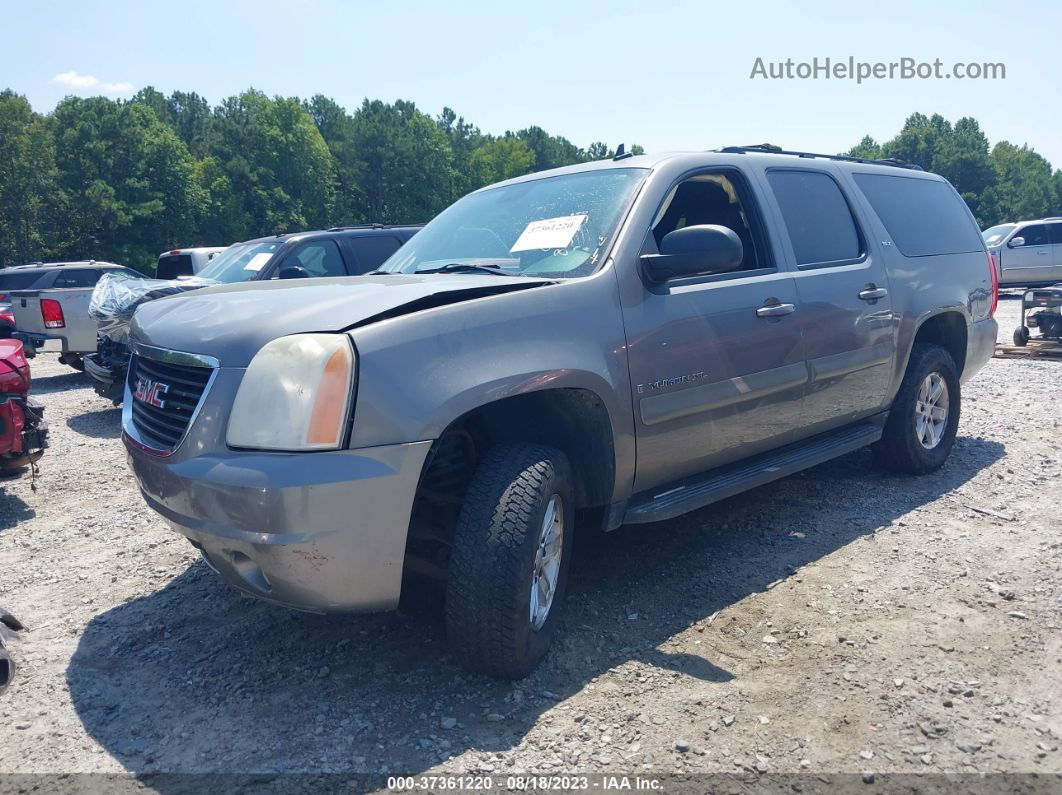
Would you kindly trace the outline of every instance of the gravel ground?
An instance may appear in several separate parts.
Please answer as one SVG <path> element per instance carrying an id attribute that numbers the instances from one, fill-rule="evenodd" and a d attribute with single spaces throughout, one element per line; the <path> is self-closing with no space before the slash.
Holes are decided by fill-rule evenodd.
<path id="1" fill-rule="evenodd" d="M 561 633 L 549 659 L 534 675 L 514 686 L 463 673 L 448 656 L 437 612 L 326 619 L 252 601 L 221 584 L 186 543 L 144 507 L 127 470 L 119 436 L 120 412 L 95 396 L 83 377 L 45 354 L 34 361 L 34 395 L 45 403 L 53 437 L 34 493 L 27 477 L 0 483 L 0 602 L 30 628 L 12 648 L 21 670 L 0 704 L 0 773 L 365 771 L 400 773 L 515 772 L 738 773 L 746 782 L 771 773 L 1062 772 L 1062 595 L 1058 384 L 1062 362 L 993 360 L 964 391 L 963 414 L 955 450 L 943 470 L 920 479 L 882 474 L 861 451 L 670 523 L 622 529 L 585 552 L 575 566 Z M 1009 337 L 1019 306 L 1013 297 L 1000 303 L 1001 340 Z"/>

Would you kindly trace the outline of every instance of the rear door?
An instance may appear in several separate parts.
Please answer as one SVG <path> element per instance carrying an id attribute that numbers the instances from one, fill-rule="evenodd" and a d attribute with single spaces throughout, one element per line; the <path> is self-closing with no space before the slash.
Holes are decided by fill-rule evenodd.
<path id="1" fill-rule="evenodd" d="M 1062 222 L 1049 223 L 1049 233 L 1053 251 L 1053 270 L 1050 278 L 1053 281 L 1062 282 Z"/>
<path id="2" fill-rule="evenodd" d="M 351 275 L 362 275 L 379 268 L 402 244 L 398 238 L 390 235 L 368 235 L 362 236 L 345 238 L 345 242 L 351 254 L 352 263 L 350 271 Z"/>
<path id="3" fill-rule="evenodd" d="M 853 202 L 841 173 L 829 167 L 817 168 L 768 168 L 766 178 L 788 236 L 800 309 L 799 318 L 808 366 L 808 381 L 799 436 L 804 437 L 842 425 L 880 409 L 885 403 L 895 355 L 895 334 L 888 277 L 882 255 L 869 241 L 853 210 Z"/>
<path id="4" fill-rule="evenodd" d="M 793 277 L 770 246 L 760 208 L 745 173 L 733 167 L 700 171 L 685 178 L 671 188 L 644 243 L 643 253 L 657 253 L 660 239 L 669 232 L 689 225 L 718 224 L 737 232 L 746 254 L 738 272 L 675 280 L 664 285 L 646 284 L 642 300 L 623 307 L 637 436 L 637 467 L 634 491 L 641 491 L 785 444 L 799 425 L 806 372 L 799 322 L 800 309 Z"/>
<path id="5" fill-rule="evenodd" d="M 1001 250 L 1001 284 L 1019 286 L 1052 281 L 1055 272 L 1054 249 L 1051 240 L 1050 231 L 1047 224 L 1037 223 L 1019 228 Z M 1020 245 L 1014 244 L 1020 241 Z"/>

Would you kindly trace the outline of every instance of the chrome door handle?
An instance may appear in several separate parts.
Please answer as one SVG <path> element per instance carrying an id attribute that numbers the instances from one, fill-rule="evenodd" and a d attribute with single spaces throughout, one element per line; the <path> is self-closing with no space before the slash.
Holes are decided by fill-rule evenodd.
<path id="1" fill-rule="evenodd" d="M 1043 256 L 1047 256 L 1050 252 L 1042 250 L 1037 250 L 1037 255 Z"/>
<path id="2" fill-rule="evenodd" d="M 755 310 L 758 317 L 765 318 L 781 316 L 793 313 L 795 310 L 795 305 L 790 303 L 781 303 L 777 304 L 765 305 Z"/>
<path id="3" fill-rule="evenodd" d="M 887 296 L 888 292 L 886 288 L 879 288 L 875 287 L 862 290 L 858 295 L 861 300 L 868 301 L 878 300 Z"/>

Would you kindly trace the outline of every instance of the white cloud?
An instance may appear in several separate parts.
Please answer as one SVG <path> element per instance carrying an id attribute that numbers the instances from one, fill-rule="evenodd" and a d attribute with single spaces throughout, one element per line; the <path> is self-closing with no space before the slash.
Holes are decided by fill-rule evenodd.
<path id="1" fill-rule="evenodd" d="M 116 82 L 112 83 L 102 83 L 102 89 L 106 94 L 121 95 L 133 93 L 134 88 L 133 84 L 128 82 Z"/>
<path id="2" fill-rule="evenodd" d="M 92 75 L 84 75 L 73 70 L 60 73 L 54 76 L 51 82 L 61 84 L 73 88 L 90 88 L 96 86 L 99 82 L 98 78 Z"/>
<path id="3" fill-rule="evenodd" d="M 80 73 L 74 70 L 56 74 L 50 82 L 63 85 L 75 90 L 97 89 L 103 93 L 113 95 L 124 95 L 131 94 L 136 87 L 131 83 L 126 81 L 108 82 L 101 82 L 99 78 L 93 75 Z"/>

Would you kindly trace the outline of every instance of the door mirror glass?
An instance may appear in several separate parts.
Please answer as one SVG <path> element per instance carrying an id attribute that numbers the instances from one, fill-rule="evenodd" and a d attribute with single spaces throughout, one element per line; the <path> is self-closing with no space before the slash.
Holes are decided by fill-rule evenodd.
<path id="1" fill-rule="evenodd" d="M 1025 245 L 1025 237 L 1018 236 L 1013 238 L 1008 242 L 1008 246 L 1012 248 L 1016 247 L 1020 247 Z"/>
<path id="2" fill-rule="evenodd" d="M 684 227 L 666 234 L 659 243 L 659 254 L 645 254 L 640 259 L 643 271 L 648 278 L 656 283 L 681 278 L 730 272 L 739 268 L 743 258 L 743 245 L 737 234 L 728 227 L 711 224 Z"/>

